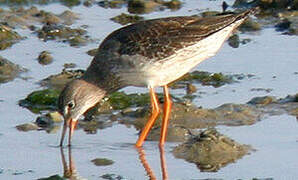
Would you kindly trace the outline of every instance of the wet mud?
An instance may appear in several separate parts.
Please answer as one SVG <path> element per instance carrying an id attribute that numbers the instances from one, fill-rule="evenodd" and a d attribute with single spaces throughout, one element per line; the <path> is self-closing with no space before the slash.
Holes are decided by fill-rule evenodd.
<path id="1" fill-rule="evenodd" d="M 232 163 L 236 163 L 245 156 L 255 152 L 253 147 L 238 142 L 219 132 L 217 128 L 222 126 L 235 127 L 252 126 L 270 117 L 284 114 L 298 118 L 298 94 L 286 95 L 282 98 L 269 95 L 254 97 L 246 103 L 241 104 L 232 102 L 223 104 L 213 108 L 198 107 L 191 101 L 200 96 L 202 86 L 207 86 L 213 88 L 218 88 L 248 81 L 255 78 L 255 74 L 232 74 L 218 72 L 194 71 L 187 74 L 180 79 L 170 84 L 171 90 L 180 90 L 185 96 L 172 95 L 173 104 L 168 131 L 167 142 L 180 142 L 170 151 L 175 157 L 195 164 L 201 172 L 216 172 Z M 110 17 L 108 20 L 124 25 L 148 19 L 148 14 L 167 11 L 174 12 L 184 7 L 187 2 L 175 0 L 167 1 L 123 0 L 101 1 L 88 0 L 84 1 L 75 0 L 71 1 L 39 1 L 22 0 L 18 1 L 0 1 L 0 5 L 11 7 L 0 9 L 0 53 L 10 49 L 27 38 L 37 38 L 44 43 L 52 42 L 57 43 L 62 43 L 75 48 L 80 48 L 94 43 L 95 38 L 90 36 L 88 27 L 83 25 L 78 26 L 76 22 L 80 20 L 82 15 L 75 12 L 75 7 L 83 6 L 89 8 L 97 7 L 112 11 L 122 9 L 126 10 Z M 239 48 L 248 44 L 254 43 L 254 39 L 248 38 L 244 34 L 259 34 L 266 28 L 272 28 L 277 32 L 285 36 L 298 36 L 298 0 L 283 1 L 257 0 L 253 1 L 237 0 L 232 4 L 223 4 L 224 12 L 206 9 L 202 10 L 193 10 L 195 15 L 204 17 L 217 15 L 223 13 L 232 13 L 244 9 L 257 6 L 261 7 L 260 12 L 256 17 L 248 19 L 233 36 L 228 39 L 228 45 L 234 48 Z M 22 134 L 26 132 L 44 132 L 58 134 L 63 119 L 57 109 L 57 100 L 60 93 L 65 84 L 76 78 L 80 78 L 85 71 L 77 68 L 75 63 L 64 64 L 62 72 L 58 74 L 53 74 L 44 79 L 35 79 L 40 87 L 15 103 L 27 109 L 34 114 L 37 118 L 13 126 Z M 150 116 L 151 109 L 150 104 L 150 98 L 148 93 L 127 93 L 120 91 L 112 94 L 103 99 L 98 105 L 85 114 L 85 118 L 79 121 L 77 129 L 81 129 L 87 134 L 95 134 L 100 130 L 105 130 L 122 124 L 128 129 L 132 127 L 140 132 Z M 0 55 L 0 84 L 11 82 L 27 70 L 16 64 L 11 63 L 15 60 Z M 53 55 L 50 49 L 40 52 L 33 58 L 46 68 L 55 64 L 57 60 L 54 53 Z M 63 161 L 64 174 L 48 176 L 40 179 L 58 179 L 73 178 L 78 176 L 71 163 L 68 167 Z M 87 160 L 92 166 L 105 167 L 114 166 L 116 161 L 100 156 Z M 159 141 L 162 117 L 162 111 L 146 140 L 155 142 Z M 41 5 L 45 6 L 52 3 L 57 3 L 70 8 L 60 13 L 55 13 L 41 9 Z M 106 173 L 98 177 L 105 179 L 124 179 L 126 175 L 111 173 Z M 269 93 L 274 92 L 274 88 L 253 88 L 249 90 L 258 93 Z M 143 150 L 138 150 L 141 161 L 146 169 L 145 156 Z M 16 171 L 11 174 L 24 175 L 35 172 L 25 171 Z M 97 48 L 93 47 L 87 54 L 94 57 L 97 52 Z M 158 94 L 161 110 L 163 106 L 163 94 Z M 161 164 L 165 163 L 163 159 L 164 152 L 160 149 Z M 31 32 L 29 36 L 22 35 L 23 30 Z M 0 167 L 0 176 L 4 170 Z M 65 157 L 62 151 L 62 162 Z M 147 175 L 151 177 L 149 168 Z M 6 101 L 0 100 L 1 105 Z"/>

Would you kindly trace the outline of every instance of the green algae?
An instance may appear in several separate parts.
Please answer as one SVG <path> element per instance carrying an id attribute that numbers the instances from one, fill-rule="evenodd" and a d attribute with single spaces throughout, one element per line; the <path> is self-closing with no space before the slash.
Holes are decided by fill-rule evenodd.
<path id="1" fill-rule="evenodd" d="M 25 107 L 29 109 L 33 112 L 37 113 L 43 110 L 56 110 L 57 108 L 58 103 L 57 102 L 60 92 L 61 91 L 50 89 L 44 89 L 46 90 L 41 90 L 35 91 L 31 93 L 24 99 L 19 101 L 19 105 Z"/>
<path id="2" fill-rule="evenodd" d="M 130 94 L 128 95 L 122 92 L 115 92 L 108 96 L 108 101 L 115 110 L 125 109 L 126 108 L 134 106 L 144 106 L 150 103 L 150 97 L 148 93 L 146 94 Z"/>
<path id="3" fill-rule="evenodd" d="M 236 76 L 225 75 L 222 73 L 213 73 L 202 71 L 196 71 L 187 74 L 180 79 L 179 80 L 183 82 L 188 81 L 194 81 L 202 84 L 203 85 L 210 85 L 215 87 L 219 87 L 236 81 L 235 78 Z"/>

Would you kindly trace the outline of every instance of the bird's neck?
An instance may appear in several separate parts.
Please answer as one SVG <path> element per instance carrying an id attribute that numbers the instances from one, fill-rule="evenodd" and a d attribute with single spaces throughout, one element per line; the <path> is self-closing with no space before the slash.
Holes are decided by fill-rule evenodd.
<path id="1" fill-rule="evenodd" d="M 123 87 L 120 82 L 118 78 L 113 74 L 96 67 L 97 66 L 92 66 L 92 64 L 91 64 L 84 74 L 82 78 L 82 80 L 83 80 L 98 87 L 99 88 L 109 93 L 116 91 L 121 88 Z"/>

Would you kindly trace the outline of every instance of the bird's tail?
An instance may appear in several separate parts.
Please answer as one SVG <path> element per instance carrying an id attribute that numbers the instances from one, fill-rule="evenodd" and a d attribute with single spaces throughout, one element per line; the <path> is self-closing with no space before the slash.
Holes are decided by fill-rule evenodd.
<path id="1" fill-rule="evenodd" d="M 238 15 L 237 19 L 244 19 L 251 15 L 255 15 L 255 14 L 259 13 L 260 9 L 259 7 L 256 7 L 249 9 L 243 12 Z"/>

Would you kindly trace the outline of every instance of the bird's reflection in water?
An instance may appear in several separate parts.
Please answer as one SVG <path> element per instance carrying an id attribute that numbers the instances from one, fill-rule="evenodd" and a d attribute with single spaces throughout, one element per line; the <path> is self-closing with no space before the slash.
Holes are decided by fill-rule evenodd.
<path id="1" fill-rule="evenodd" d="M 139 154 L 139 158 L 144 168 L 147 173 L 148 177 L 149 175 L 150 180 L 155 180 L 157 179 L 154 173 L 146 159 L 145 151 L 142 147 L 138 147 L 137 149 Z M 163 180 L 168 180 L 168 175 L 167 171 L 165 155 L 164 151 L 164 147 L 160 146 L 159 148 L 160 154 L 160 161 L 161 165 L 162 175 Z"/>
<path id="2" fill-rule="evenodd" d="M 76 169 L 73 157 L 72 156 L 72 152 L 70 147 L 67 148 L 68 152 L 68 164 L 65 155 L 64 150 L 61 146 L 60 150 L 61 154 L 61 158 L 63 167 L 63 177 L 68 179 L 75 180 L 81 180 L 85 178 L 80 177 Z M 148 176 L 149 176 L 150 180 L 157 180 L 157 179 L 154 173 L 146 159 L 145 150 L 141 147 L 137 148 L 136 148 L 139 154 L 139 158 Z M 164 180 L 168 180 L 168 175 L 167 171 L 166 162 L 165 156 L 164 147 L 159 147 L 160 156 L 160 160 L 162 173 L 162 179 Z"/>
<path id="3" fill-rule="evenodd" d="M 61 157 L 63 168 L 63 177 L 72 180 L 81 180 L 86 179 L 81 177 L 80 177 L 75 167 L 74 158 L 73 160 L 71 149 L 72 148 L 68 147 L 68 158 L 69 164 L 67 164 L 67 161 L 65 157 L 64 151 L 62 147 L 60 147 Z"/>

